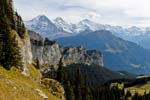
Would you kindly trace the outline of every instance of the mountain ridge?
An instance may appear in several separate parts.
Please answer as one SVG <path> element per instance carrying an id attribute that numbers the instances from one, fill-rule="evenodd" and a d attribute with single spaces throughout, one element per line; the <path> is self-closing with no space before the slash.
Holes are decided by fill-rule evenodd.
<path id="1" fill-rule="evenodd" d="M 53 22 L 49 20 L 49 18 L 43 15 L 39 15 L 41 16 L 36 16 L 38 17 L 31 19 L 33 20 L 27 21 L 25 22 L 26 26 L 28 29 L 29 30 L 36 31 L 34 32 L 41 33 L 39 34 L 43 36 L 41 37 L 49 37 L 51 39 L 55 39 L 57 36 L 57 38 L 65 36 L 69 36 L 72 34 L 58 28 Z"/>
<path id="2" fill-rule="evenodd" d="M 143 48 L 136 44 L 122 39 L 117 37 L 110 32 L 105 30 L 101 30 L 99 31 L 91 32 L 83 34 L 79 34 L 75 36 L 70 37 L 60 38 L 56 40 L 57 42 L 58 43 L 64 46 L 77 46 L 81 45 L 88 49 L 92 49 L 101 50 L 103 54 L 105 67 L 106 66 L 113 70 L 123 70 L 140 73 L 148 73 L 147 69 L 149 68 L 149 61 L 150 59 L 149 54 L 150 56 L 150 51 Z"/>
<path id="3" fill-rule="evenodd" d="M 34 24 L 33 26 L 29 24 L 27 24 L 31 22 L 29 21 L 26 22 L 26 27 L 30 30 L 32 30 L 36 32 L 42 34 L 40 35 L 44 34 L 42 33 L 47 34 L 43 36 L 52 39 L 56 39 L 56 38 L 72 36 L 76 35 L 80 33 L 82 33 L 86 30 L 88 30 L 88 29 L 92 31 L 101 30 L 107 30 L 112 32 L 115 36 L 120 37 L 126 40 L 131 41 L 138 44 L 143 47 L 147 49 L 150 49 L 150 46 L 148 45 L 150 42 L 150 27 L 141 28 L 134 26 L 126 28 L 119 26 L 113 26 L 106 24 L 101 24 L 97 22 L 92 21 L 89 19 L 84 19 L 80 21 L 77 23 L 70 23 L 66 22 L 63 18 L 59 17 L 55 18 L 57 19 L 51 20 L 51 25 L 52 23 L 54 27 L 55 25 L 55 28 L 48 26 L 41 25 L 41 29 L 36 28 L 37 26 L 37 25 L 33 23 Z M 56 30 L 54 32 L 50 30 L 42 29 L 42 27 L 44 27 L 48 29 L 52 29 Z M 43 15 L 40 17 L 45 16 L 45 17 L 47 16 Z M 50 19 L 49 20 L 50 22 Z"/>

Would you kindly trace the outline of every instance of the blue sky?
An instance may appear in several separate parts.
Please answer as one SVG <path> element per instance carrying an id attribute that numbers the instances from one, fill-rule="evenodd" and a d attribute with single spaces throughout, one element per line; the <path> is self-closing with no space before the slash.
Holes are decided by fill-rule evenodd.
<path id="1" fill-rule="evenodd" d="M 139 26 L 150 26 L 150 8 L 149 3 L 150 5 L 150 0 L 14 0 L 15 9 L 20 13 L 24 20 L 29 20 L 39 15 L 45 15 L 49 17 L 50 19 L 54 19 L 57 17 L 61 17 L 65 19 L 66 21 L 71 22 L 77 22 L 83 19 L 88 19 L 104 24 L 118 25 L 125 26 L 134 26 L 132 25 Z"/>

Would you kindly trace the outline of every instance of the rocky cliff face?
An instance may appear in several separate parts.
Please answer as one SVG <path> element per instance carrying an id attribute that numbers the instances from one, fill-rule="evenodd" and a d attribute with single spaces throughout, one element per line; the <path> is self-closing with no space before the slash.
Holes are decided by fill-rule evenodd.
<path id="1" fill-rule="evenodd" d="M 28 71 L 28 67 L 27 69 L 28 64 L 31 64 L 32 62 L 32 56 L 33 58 L 32 53 L 31 46 L 30 37 L 24 26 L 24 24 L 20 15 L 17 14 L 17 12 L 14 12 L 14 15 L 13 15 L 16 26 L 16 27 L 15 31 L 13 28 L 12 32 L 16 34 L 16 39 L 18 42 L 18 44 L 21 50 L 20 51 L 22 58 L 22 66 L 23 64 L 22 68 L 22 72 L 24 75 L 28 75 L 29 74 Z"/>
<path id="2" fill-rule="evenodd" d="M 79 64 L 80 62 L 80 64 L 95 65 L 103 66 L 103 61 L 101 52 L 93 50 L 88 51 L 84 48 L 81 46 L 77 47 L 69 47 L 63 48 L 62 59 L 63 63 L 67 65 L 69 65 L 75 63 Z"/>
<path id="3" fill-rule="evenodd" d="M 47 65 L 55 68 L 56 70 L 59 63 L 61 59 L 64 65 L 66 65 L 78 63 L 83 64 L 94 65 L 103 66 L 103 60 L 101 52 L 92 50 L 90 51 L 85 50 L 83 47 L 68 47 L 64 48 L 59 45 L 56 43 L 47 39 L 43 41 L 42 37 L 36 33 L 29 31 L 32 47 L 33 60 L 37 60 L 38 59 L 41 65 L 42 64 Z"/>
<path id="4" fill-rule="evenodd" d="M 26 37 L 25 38 L 20 40 L 21 45 L 20 43 L 21 52 L 23 59 L 22 57 L 23 67 L 23 74 L 28 74 L 28 72 L 27 65 L 32 63 L 32 58 L 33 56 L 32 55 L 31 44 L 29 35 L 26 33 Z"/>
<path id="5" fill-rule="evenodd" d="M 34 31 L 29 31 L 30 38 L 31 40 L 32 48 L 33 60 L 36 61 L 38 59 L 40 63 L 40 64 L 44 64 L 50 66 L 54 66 L 56 69 L 57 64 L 59 63 L 60 59 L 62 56 L 61 49 L 59 45 L 51 41 L 47 40 L 42 41 L 44 40 L 43 39 L 39 34 L 32 32 Z"/>
<path id="6" fill-rule="evenodd" d="M 24 39 L 21 39 L 17 33 L 16 31 L 12 30 L 11 33 L 16 36 L 16 40 L 18 41 L 18 44 L 20 48 L 20 52 L 22 57 L 22 66 L 23 64 L 22 68 L 22 72 L 24 75 L 28 75 L 28 72 L 27 65 L 32 63 L 32 56 L 31 45 L 30 38 L 27 32 L 25 33 L 26 35 Z"/>

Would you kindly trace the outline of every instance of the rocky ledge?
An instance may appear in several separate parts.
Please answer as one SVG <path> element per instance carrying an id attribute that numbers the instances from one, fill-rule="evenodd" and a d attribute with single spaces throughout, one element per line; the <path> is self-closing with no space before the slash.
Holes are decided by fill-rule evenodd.
<path id="1" fill-rule="evenodd" d="M 79 47 L 62 47 L 58 44 L 53 41 L 48 40 L 50 39 L 45 39 L 45 40 L 38 34 L 32 31 L 29 31 L 30 38 L 32 47 L 33 60 L 39 60 L 40 64 L 45 65 L 47 65 L 56 69 L 61 59 L 64 65 L 77 64 L 97 65 L 102 67 L 103 65 L 103 60 L 102 55 L 100 51 L 92 50 L 87 50 L 81 46 Z"/>

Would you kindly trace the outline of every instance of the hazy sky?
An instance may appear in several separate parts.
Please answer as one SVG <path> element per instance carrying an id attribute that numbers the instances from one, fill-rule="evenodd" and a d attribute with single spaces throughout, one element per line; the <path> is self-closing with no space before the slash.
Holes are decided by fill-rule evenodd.
<path id="1" fill-rule="evenodd" d="M 133 25 L 140 26 L 150 26 L 150 0 L 14 0 L 15 4 L 15 8 L 23 18 L 24 20 L 28 20 L 39 15 L 45 15 L 49 17 L 51 19 L 53 19 L 57 17 L 61 17 L 65 19 L 66 21 L 71 22 L 77 22 L 83 19 L 87 18 L 100 23 L 105 24 L 120 25 L 125 26 L 129 25 L 129 26 Z"/>

